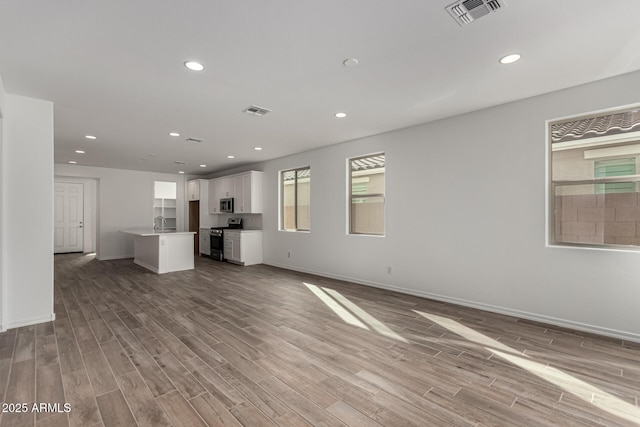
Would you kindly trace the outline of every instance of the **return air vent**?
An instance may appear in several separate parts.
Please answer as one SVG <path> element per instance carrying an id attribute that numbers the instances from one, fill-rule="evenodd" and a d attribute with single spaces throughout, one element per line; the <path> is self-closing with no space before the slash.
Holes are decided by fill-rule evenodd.
<path id="1" fill-rule="evenodd" d="M 244 110 L 245 113 L 260 116 L 262 116 L 272 111 L 268 109 L 254 105 L 252 105 Z"/>
<path id="2" fill-rule="evenodd" d="M 198 138 L 190 138 L 192 137 L 188 138 L 185 141 L 189 143 L 194 143 L 198 144 L 202 142 L 203 142 L 203 140 Z"/>
<path id="3" fill-rule="evenodd" d="M 506 6 L 504 0 L 466 0 L 462 1 L 459 1 L 451 5 L 446 8 L 449 13 L 460 26 L 468 24 L 479 18 L 484 16 L 492 12 L 495 12 Z"/>
<path id="4" fill-rule="evenodd" d="M 175 164 L 180 165 L 185 165 L 188 163 L 184 161 L 174 161 Z"/>

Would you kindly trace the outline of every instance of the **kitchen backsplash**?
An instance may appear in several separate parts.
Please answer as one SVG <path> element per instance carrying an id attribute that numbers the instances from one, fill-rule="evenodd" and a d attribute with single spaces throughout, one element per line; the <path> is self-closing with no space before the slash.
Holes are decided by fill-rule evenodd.
<path id="1" fill-rule="evenodd" d="M 226 226 L 228 218 L 242 218 L 243 222 L 243 228 L 245 229 L 262 230 L 262 214 L 214 214 L 216 215 L 211 215 L 212 219 L 211 220 L 213 226 Z"/>

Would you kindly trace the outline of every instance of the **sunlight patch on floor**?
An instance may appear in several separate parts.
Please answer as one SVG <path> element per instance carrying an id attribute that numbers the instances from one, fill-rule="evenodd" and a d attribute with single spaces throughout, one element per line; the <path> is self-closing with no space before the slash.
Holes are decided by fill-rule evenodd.
<path id="1" fill-rule="evenodd" d="M 337 301 L 370 326 L 373 329 L 382 335 L 408 344 L 408 341 L 371 315 L 354 303 L 349 300 L 337 291 L 327 288 L 322 288 L 328 293 Z"/>
<path id="2" fill-rule="evenodd" d="M 365 329 L 369 329 L 369 328 L 343 307 L 334 300 L 321 289 L 317 286 L 312 284 L 304 283 L 305 286 L 309 289 L 336 314 L 345 322 L 352 325 Z"/>
<path id="3" fill-rule="evenodd" d="M 640 424 L 640 408 L 637 407 L 586 382 L 555 368 L 516 356 L 506 354 L 496 350 L 490 350 L 495 354 L 524 369 L 560 387 L 583 400 L 590 403 L 599 408 L 612 414 L 630 421 Z"/>
<path id="4" fill-rule="evenodd" d="M 561 388 L 575 396 L 593 405 L 598 408 L 621 418 L 640 424 L 640 408 L 633 405 L 582 380 L 546 364 L 533 361 L 526 356 L 502 343 L 472 329 L 454 320 L 444 317 L 413 310 L 418 314 L 470 341 L 478 343 L 494 354 L 523 369 Z"/>
<path id="5" fill-rule="evenodd" d="M 449 330 L 463 337 L 468 340 L 486 347 L 499 349 L 506 352 L 520 354 L 519 352 L 494 339 L 493 339 L 466 326 L 458 322 L 451 319 L 433 314 L 423 312 L 416 310 L 411 310 L 416 313 Z"/>
<path id="6" fill-rule="evenodd" d="M 335 290 L 328 288 L 321 288 L 315 285 L 303 282 L 305 286 L 309 289 L 344 321 L 350 324 L 364 329 L 373 330 L 384 336 L 406 343 L 408 343 L 408 341 L 354 303 Z"/>

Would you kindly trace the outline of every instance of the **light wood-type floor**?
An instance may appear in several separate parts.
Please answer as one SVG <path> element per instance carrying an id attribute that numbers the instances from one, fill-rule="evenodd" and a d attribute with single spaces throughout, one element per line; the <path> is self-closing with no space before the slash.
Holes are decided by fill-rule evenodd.
<path id="1" fill-rule="evenodd" d="M 522 425 L 579 426 L 639 425 L 640 345 L 591 335 L 448 304 L 264 266 L 241 267 L 199 258 L 193 271 L 155 275 L 126 260 L 98 262 L 90 256 L 72 255 L 55 256 L 55 322 L 20 328 L 0 334 L 0 397 L 5 410 L 15 411 L 17 404 L 27 404 L 27 413 L 6 412 L 1 415 L 0 426 L 253 426 L 338 426 L 517 426 Z M 53 405 L 32 413 L 33 402 Z"/>

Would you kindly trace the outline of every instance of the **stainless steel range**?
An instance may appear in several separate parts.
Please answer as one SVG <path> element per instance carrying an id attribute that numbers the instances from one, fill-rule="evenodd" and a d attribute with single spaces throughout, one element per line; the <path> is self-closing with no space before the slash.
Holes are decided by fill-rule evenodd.
<path id="1" fill-rule="evenodd" d="M 242 218 L 228 218 L 228 227 L 212 227 L 210 230 L 210 257 L 215 260 L 220 261 L 225 261 L 224 254 L 224 229 L 242 229 Z"/>

